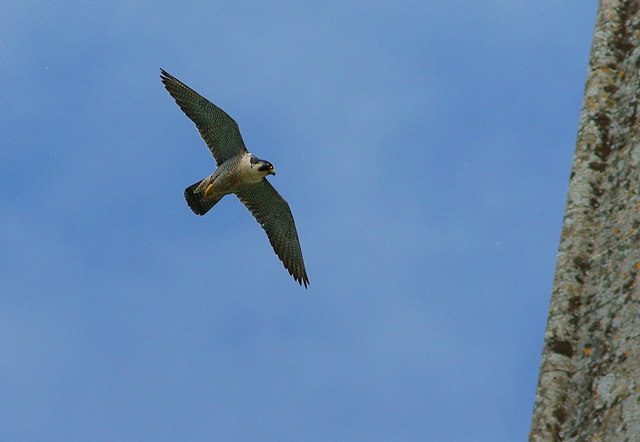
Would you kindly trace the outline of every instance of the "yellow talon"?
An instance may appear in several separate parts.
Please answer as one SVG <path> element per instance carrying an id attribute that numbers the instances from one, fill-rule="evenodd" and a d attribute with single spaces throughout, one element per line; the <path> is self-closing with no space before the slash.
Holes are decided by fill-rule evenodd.
<path id="1" fill-rule="evenodd" d="M 205 190 L 204 195 L 207 196 L 208 196 L 213 193 L 213 184 L 209 184 Z"/>

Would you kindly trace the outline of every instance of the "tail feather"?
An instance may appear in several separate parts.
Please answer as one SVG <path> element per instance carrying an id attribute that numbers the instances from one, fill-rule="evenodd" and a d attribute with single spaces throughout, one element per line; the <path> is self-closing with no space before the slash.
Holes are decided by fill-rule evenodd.
<path id="1" fill-rule="evenodd" d="M 198 187 L 203 180 L 201 180 L 190 186 L 185 189 L 184 194 L 187 203 L 193 212 L 198 215 L 203 215 L 209 211 L 223 196 L 204 196 L 204 189 L 198 190 Z"/>

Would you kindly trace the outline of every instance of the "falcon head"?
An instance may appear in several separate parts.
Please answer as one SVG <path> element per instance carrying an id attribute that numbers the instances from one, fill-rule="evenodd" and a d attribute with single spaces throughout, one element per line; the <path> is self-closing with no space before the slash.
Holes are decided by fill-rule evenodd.
<path id="1" fill-rule="evenodd" d="M 258 171 L 265 173 L 265 175 L 276 175 L 275 169 L 271 163 L 267 161 L 261 160 L 261 163 L 258 168 Z"/>
<path id="2" fill-rule="evenodd" d="M 250 161 L 253 167 L 257 167 L 257 170 L 265 176 L 270 175 L 275 175 L 276 173 L 274 168 L 272 164 L 268 161 L 259 159 L 255 156 L 251 156 Z"/>

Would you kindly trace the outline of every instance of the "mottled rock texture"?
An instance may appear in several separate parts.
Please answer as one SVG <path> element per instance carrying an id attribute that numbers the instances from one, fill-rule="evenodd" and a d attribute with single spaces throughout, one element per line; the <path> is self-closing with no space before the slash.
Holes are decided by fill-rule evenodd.
<path id="1" fill-rule="evenodd" d="M 601 0 L 599 7 L 589 65 L 568 197 L 546 332 L 530 437 L 530 441 L 640 441 L 640 130 L 638 108 L 640 97 L 640 0 L 625 1 Z"/>

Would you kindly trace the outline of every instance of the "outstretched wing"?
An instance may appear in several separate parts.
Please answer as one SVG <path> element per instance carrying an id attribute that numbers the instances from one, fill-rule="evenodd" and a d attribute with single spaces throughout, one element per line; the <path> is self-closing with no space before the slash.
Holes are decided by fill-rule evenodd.
<path id="1" fill-rule="evenodd" d="M 237 123 L 226 113 L 221 109 L 200 95 L 192 89 L 165 71 L 161 68 L 161 79 L 165 87 L 185 114 L 194 122 L 201 135 L 219 166 L 230 158 L 246 151 Z"/>
<path id="2" fill-rule="evenodd" d="M 246 186 L 234 193 L 250 211 L 266 232 L 273 249 L 288 271 L 300 285 L 308 286 L 309 282 L 304 263 L 301 249 L 292 213 L 286 200 L 280 196 L 273 186 L 265 178 L 257 183 Z"/>

